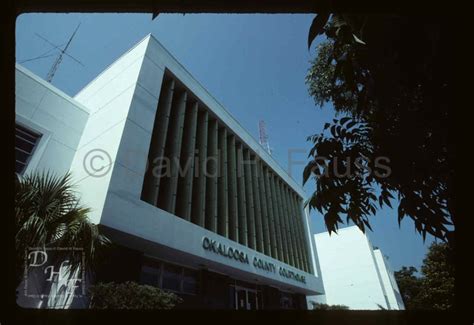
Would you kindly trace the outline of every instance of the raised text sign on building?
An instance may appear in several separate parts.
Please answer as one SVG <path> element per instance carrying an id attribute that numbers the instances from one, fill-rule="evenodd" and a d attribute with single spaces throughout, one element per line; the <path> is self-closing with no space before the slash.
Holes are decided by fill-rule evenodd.
<path id="1" fill-rule="evenodd" d="M 253 259 L 249 259 L 248 253 L 246 252 L 230 246 L 226 246 L 226 245 L 210 238 L 205 235 L 202 240 L 202 245 L 205 250 L 233 259 L 241 263 L 248 264 L 252 263 L 255 268 L 261 270 L 268 272 L 277 273 L 277 266 L 273 263 L 265 260 L 256 256 L 253 257 Z M 279 275 L 288 279 L 292 279 L 302 283 L 306 283 L 306 279 L 304 275 L 299 274 L 282 266 L 279 266 L 278 271 Z"/>

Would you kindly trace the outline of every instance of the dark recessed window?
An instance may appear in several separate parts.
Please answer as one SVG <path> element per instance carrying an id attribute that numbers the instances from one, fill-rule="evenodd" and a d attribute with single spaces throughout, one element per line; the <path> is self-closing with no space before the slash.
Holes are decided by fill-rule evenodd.
<path id="1" fill-rule="evenodd" d="M 198 290 L 198 277 L 199 273 L 198 271 L 167 263 L 158 261 L 153 259 L 146 259 L 142 265 L 140 276 L 140 283 L 148 285 L 156 286 L 162 289 L 173 291 L 178 293 L 193 294 L 197 294 Z"/>
<path id="2" fill-rule="evenodd" d="M 22 174 L 26 168 L 39 141 L 41 135 L 26 128 L 20 125 L 16 124 L 15 129 L 15 173 Z"/>
<path id="3" fill-rule="evenodd" d="M 156 267 L 147 265 L 143 265 L 142 268 L 140 276 L 140 283 L 143 284 L 155 286 L 159 286 L 160 272 L 161 271 L 159 267 Z"/>
<path id="4" fill-rule="evenodd" d="M 280 307 L 283 309 L 290 309 L 294 308 L 294 303 L 293 298 L 291 294 L 285 292 L 281 292 L 280 299 Z"/>
<path id="5" fill-rule="evenodd" d="M 183 286 L 182 290 L 184 293 L 195 294 L 197 293 L 197 286 L 198 272 L 193 270 L 188 269 L 184 269 L 183 274 Z"/>
<path id="6" fill-rule="evenodd" d="M 165 289 L 179 292 L 181 290 L 180 286 L 181 282 L 181 276 L 182 268 L 175 266 L 167 264 L 166 263 L 163 267 L 162 288 Z"/>

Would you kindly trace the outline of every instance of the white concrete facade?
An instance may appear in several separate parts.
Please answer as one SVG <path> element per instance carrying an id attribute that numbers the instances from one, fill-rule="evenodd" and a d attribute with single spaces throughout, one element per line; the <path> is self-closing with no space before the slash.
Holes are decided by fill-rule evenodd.
<path id="1" fill-rule="evenodd" d="M 206 236 L 217 240 L 227 246 L 234 246 L 240 250 L 283 266 L 283 263 L 248 248 L 210 231 L 186 221 L 141 200 L 140 196 L 147 164 L 147 156 L 150 144 L 155 111 L 160 93 L 161 82 L 165 69 L 169 70 L 201 100 L 231 129 L 250 147 L 260 154 L 262 159 L 274 169 L 299 195 L 304 196 L 304 191 L 240 125 L 169 53 L 159 42 L 150 35 L 145 38 L 110 66 L 73 98 L 90 109 L 91 114 L 86 126 L 71 167 L 76 179 L 82 202 L 92 208 L 91 220 L 118 231 L 115 241 L 130 245 L 128 236 L 135 236 L 136 248 L 152 256 L 159 246 L 165 250 L 171 249 L 170 256 L 180 256 L 180 254 L 190 254 L 197 264 L 204 264 L 217 271 L 235 273 L 241 276 L 282 285 L 289 289 L 302 293 L 322 293 L 321 279 L 311 274 L 305 274 L 308 283 L 303 284 L 283 278 L 278 274 L 262 272 L 251 265 L 247 265 L 236 262 L 229 263 L 227 258 L 202 250 L 202 238 Z M 110 170 L 106 175 L 99 177 L 88 175 L 83 166 L 85 156 L 96 149 L 105 150 L 110 160 Z M 286 268 L 298 273 L 305 273 L 286 264 Z M 306 230 L 308 243 L 312 239 Z"/>
<path id="2" fill-rule="evenodd" d="M 16 122 L 42 135 L 24 174 L 28 174 L 32 171 L 50 171 L 60 174 L 65 174 L 69 170 L 89 116 L 89 110 L 66 94 L 19 65 L 16 65 L 15 81 L 16 115 Z"/>
<path id="3" fill-rule="evenodd" d="M 50 173 L 62 176 L 69 171 L 86 123 L 89 117 L 89 110 L 66 94 L 19 65 L 16 65 L 15 75 L 16 115 L 16 123 L 30 130 L 41 134 L 39 141 L 23 174 L 27 175 L 33 172 Z M 35 270 L 29 274 L 27 295 L 24 295 L 25 282 L 20 283 L 17 303 L 21 306 L 27 308 L 66 308 L 71 307 L 72 295 L 66 295 L 37 298 L 32 296 L 43 294 L 52 287 L 58 290 L 63 290 L 68 284 L 64 282 L 55 282 L 49 283 L 45 281 L 45 275 Z M 75 299 L 74 307 L 82 308 L 86 307 L 81 299 Z"/>
<path id="4" fill-rule="evenodd" d="M 277 286 L 283 290 L 304 294 L 321 294 L 323 290 L 319 265 L 315 256 L 316 249 L 310 233 L 310 222 L 307 209 L 304 214 L 305 238 L 312 253 L 311 264 L 315 274 L 308 273 L 251 249 L 149 204 L 140 199 L 147 162 L 155 114 L 165 69 L 169 71 L 188 87 L 218 118 L 239 136 L 241 140 L 258 154 L 298 195 L 305 198 L 304 191 L 257 142 L 171 55 L 156 39 L 149 35 L 141 41 L 101 73 L 75 96 L 71 98 L 17 64 L 17 102 L 16 107 L 17 121 L 44 135 L 27 170 L 48 169 L 60 175 L 70 170 L 82 203 L 92 209 L 90 216 L 92 222 L 106 226 L 113 241 L 155 257 L 192 266 L 204 266 L 210 270 L 232 275 L 244 280 Z M 250 258 L 259 258 L 296 273 L 304 275 L 306 284 L 255 267 L 253 263 L 245 264 L 203 249 L 204 236 L 248 254 Z M 98 177 L 87 167 L 100 171 L 107 171 Z M 91 155 L 99 158 L 90 162 Z"/>
<path id="5" fill-rule="evenodd" d="M 325 296 L 308 297 L 308 302 L 312 301 L 332 305 L 343 305 L 356 310 L 371 310 L 386 309 L 395 310 L 404 309 L 403 303 L 393 273 L 388 267 L 386 260 L 379 249 L 374 249 L 367 236 L 356 226 L 339 229 L 337 234 L 330 235 L 327 231 L 314 235 L 315 244 L 318 248 L 317 257 L 321 267 L 321 275 L 323 280 Z"/>
<path id="6" fill-rule="evenodd" d="M 374 252 L 375 257 L 382 281 L 388 300 L 391 309 L 398 309 L 402 310 L 405 309 L 404 303 L 397 283 L 395 277 L 394 273 L 391 268 L 386 256 L 384 256 L 380 249 L 375 249 Z"/>

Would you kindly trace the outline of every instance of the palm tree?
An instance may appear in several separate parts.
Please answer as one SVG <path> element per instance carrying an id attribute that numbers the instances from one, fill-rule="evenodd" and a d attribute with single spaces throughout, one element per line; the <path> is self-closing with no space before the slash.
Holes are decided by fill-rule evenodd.
<path id="1" fill-rule="evenodd" d="M 83 256 L 86 271 L 93 271 L 95 265 L 98 260 L 98 256 L 110 243 L 109 239 L 100 233 L 96 224 L 91 223 L 87 216 L 90 210 L 80 205 L 73 189 L 69 173 L 62 177 L 56 176 L 49 173 L 35 173 L 25 176 L 16 175 L 15 198 L 15 224 L 17 260 L 17 287 L 21 282 L 25 266 L 26 251 L 33 247 L 45 249 L 49 247 L 70 247 L 81 248 L 84 254 L 73 254 L 69 251 L 55 251 L 55 259 L 60 260 L 69 259 L 69 269 L 73 272 L 81 266 Z"/>

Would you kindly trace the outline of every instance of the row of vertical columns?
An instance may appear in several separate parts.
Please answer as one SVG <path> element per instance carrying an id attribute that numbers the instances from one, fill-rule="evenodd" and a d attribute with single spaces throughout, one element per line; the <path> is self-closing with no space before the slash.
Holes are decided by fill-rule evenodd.
<path id="1" fill-rule="evenodd" d="M 307 272 L 312 272 L 311 262 L 310 256 L 309 245 L 310 243 L 308 239 L 308 234 L 306 230 L 305 221 L 306 221 L 306 217 L 304 212 L 303 203 L 301 199 L 297 198 L 296 203 L 298 208 L 301 231 L 303 244 L 304 259 L 305 267 Z"/>
<path id="2" fill-rule="evenodd" d="M 255 221 L 256 243 L 256 248 L 258 252 L 264 253 L 265 249 L 264 232 L 263 223 L 262 218 L 263 220 L 263 214 L 261 204 L 261 195 L 259 178 L 259 172 L 258 161 L 254 158 L 251 165 L 250 164 L 252 186 L 254 197 L 254 207 Z"/>
<path id="3" fill-rule="evenodd" d="M 295 222 L 294 222 L 296 230 L 299 249 L 299 253 L 301 265 L 301 268 L 306 271 L 308 271 L 308 260 L 306 242 L 304 239 L 305 234 L 303 225 L 302 220 L 302 216 L 296 196 L 297 195 L 292 195 L 291 199 L 294 213 L 294 218 Z"/>
<path id="4" fill-rule="evenodd" d="M 257 168 L 258 176 L 257 176 L 259 184 L 260 195 L 260 199 L 262 215 L 263 230 L 264 246 L 264 254 L 271 256 L 271 251 L 272 249 L 270 237 L 269 220 L 269 212 L 267 204 L 267 200 L 268 196 L 265 184 L 264 178 L 263 167 L 261 161 L 257 159 Z"/>
<path id="5" fill-rule="evenodd" d="M 296 226 L 296 217 L 293 204 L 291 192 L 289 189 L 285 189 L 286 194 L 285 197 L 286 198 L 285 203 L 288 211 L 287 220 L 289 230 L 290 237 L 293 265 L 298 268 L 302 269 L 301 255 L 301 251 L 299 247 L 298 232 Z"/>
<path id="6" fill-rule="evenodd" d="M 219 149 L 219 164 L 218 187 L 218 233 L 225 237 L 229 237 L 229 207 L 228 203 L 229 199 L 228 186 L 228 164 L 227 141 L 227 133 L 226 128 L 223 127 L 219 129 L 218 147 Z"/>
<path id="7" fill-rule="evenodd" d="M 256 233 L 257 223 L 255 219 L 255 209 L 254 192 L 252 180 L 252 175 L 251 166 L 253 165 L 253 161 L 250 158 L 250 152 L 247 148 L 244 151 L 244 172 L 246 195 L 247 218 L 248 224 L 248 246 L 253 249 L 257 249 L 257 235 Z"/>
<path id="8" fill-rule="evenodd" d="M 171 111 L 165 150 L 165 155 L 167 158 L 167 170 L 162 178 L 163 186 L 161 186 L 158 199 L 159 205 L 165 210 L 171 213 L 175 213 L 176 202 L 179 174 L 179 168 L 184 122 L 187 95 L 186 91 L 182 91 L 176 94 L 175 94 Z"/>
<path id="9" fill-rule="evenodd" d="M 229 239 L 239 242 L 238 221 L 238 203 L 237 176 L 236 153 L 236 149 L 235 151 L 236 144 L 234 135 L 229 135 L 227 144 L 228 160 L 228 195 L 229 217 Z"/>
<path id="10" fill-rule="evenodd" d="M 194 156 L 196 140 L 197 121 L 198 109 L 198 103 L 194 102 L 188 107 L 185 116 L 183 142 L 181 156 L 181 167 L 182 179 L 178 185 L 178 193 L 176 207 L 176 215 L 177 215 L 189 221 L 191 220 L 192 206 L 192 192 L 194 177 L 194 163 L 195 161 Z"/>
<path id="11" fill-rule="evenodd" d="M 174 80 L 165 80 L 163 86 L 159 100 L 151 140 L 147 164 L 147 170 L 144 179 L 144 183 L 142 193 L 142 199 L 147 202 L 156 206 L 158 202 L 159 191 L 161 178 L 161 172 L 162 160 L 164 156 L 168 126 L 173 98 L 174 88 Z"/>
<path id="12" fill-rule="evenodd" d="M 224 126 L 194 99 L 189 96 L 186 90 L 175 85 L 174 80 L 164 80 L 157 110 L 150 146 L 148 167 L 144 181 L 142 199 L 184 219 L 302 270 L 310 271 L 309 253 L 301 203 L 301 199 L 268 167 Z"/>
<path id="13" fill-rule="evenodd" d="M 283 203 L 284 199 L 283 193 L 281 192 L 281 188 L 280 183 L 277 177 L 274 177 L 273 179 L 279 210 L 279 219 L 281 236 L 282 246 L 282 259 L 286 264 L 295 265 L 291 261 L 289 246 L 291 245 L 288 226 L 286 222 L 287 212 Z"/>
<path id="14" fill-rule="evenodd" d="M 294 195 L 290 195 L 290 202 L 292 213 L 291 215 L 293 227 L 294 228 L 295 240 L 297 244 L 297 251 L 296 251 L 299 267 L 300 268 L 304 270 L 305 270 L 304 263 L 304 255 L 302 246 L 301 235 L 299 231 L 298 215 L 297 208 L 295 203 L 295 199 Z"/>
<path id="15" fill-rule="evenodd" d="M 280 221 L 281 210 L 279 204 L 279 200 L 278 198 L 273 176 L 269 171 L 268 176 L 269 183 L 271 198 L 271 202 L 273 206 L 273 221 L 274 227 L 273 231 L 275 232 L 276 249 L 277 251 L 276 258 L 282 261 L 286 262 L 283 249 L 283 232 L 282 225 Z"/>
<path id="16" fill-rule="evenodd" d="M 208 115 L 207 111 L 200 111 L 198 114 L 198 127 L 196 141 L 196 148 L 195 153 L 196 157 L 195 178 L 195 186 L 193 186 L 193 193 L 192 222 L 202 227 L 205 227 L 205 205 L 206 181 L 206 172 L 207 150 L 208 126 Z"/>
<path id="17" fill-rule="evenodd" d="M 264 177 L 265 185 L 267 196 L 266 195 L 267 200 L 268 214 L 269 218 L 268 223 L 269 221 L 270 242 L 271 246 L 271 256 L 278 259 L 278 244 L 277 240 L 278 240 L 276 233 L 276 224 L 275 219 L 276 213 L 276 207 L 274 203 L 274 197 L 271 185 L 271 175 L 267 168 L 264 168 Z"/>
<path id="18" fill-rule="evenodd" d="M 217 205 L 218 175 L 218 125 L 217 120 L 213 119 L 208 122 L 208 154 L 206 164 L 206 181 L 207 179 L 205 198 L 206 196 L 206 204 L 205 227 L 213 232 L 217 232 L 217 215 L 218 209 Z"/>
<path id="19" fill-rule="evenodd" d="M 235 149 L 236 150 L 237 164 L 237 177 L 238 199 L 238 214 L 239 236 L 239 243 L 243 245 L 248 246 L 248 236 L 247 213 L 247 209 L 246 194 L 244 174 L 244 167 L 243 152 L 242 145 L 238 144 Z"/>

